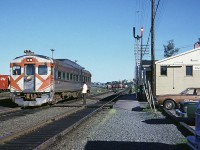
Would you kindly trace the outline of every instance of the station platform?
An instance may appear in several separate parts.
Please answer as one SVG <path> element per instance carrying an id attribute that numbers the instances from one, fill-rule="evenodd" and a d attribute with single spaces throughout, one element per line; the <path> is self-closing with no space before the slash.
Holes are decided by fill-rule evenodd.
<path id="1" fill-rule="evenodd" d="M 67 149 L 102 150 L 102 149 L 109 150 L 156 150 L 160 149 L 165 150 L 187 150 L 187 144 L 180 142 L 186 139 L 183 134 L 178 130 L 176 125 L 169 119 L 160 112 L 155 113 L 149 109 L 143 109 L 140 102 L 137 99 L 135 94 L 124 94 L 118 98 L 112 109 L 105 109 L 101 111 L 87 121 L 82 124 L 75 130 L 66 136 L 63 141 L 56 144 L 56 146 L 48 150 L 54 150 L 58 149 L 63 150 Z"/>
<path id="2" fill-rule="evenodd" d="M 149 102 L 139 102 L 136 97 L 136 94 L 127 94 L 122 96 L 121 96 L 119 100 L 118 100 L 114 106 L 114 108 L 125 109 L 125 110 L 136 111 L 140 111 L 145 108 L 147 107 L 148 103 Z"/>
<path id="3" fill-rule="evenodd" d="M 103 141 L 99 141 L 97 150 L 104 148 L 104 145 L 107 149 L 126 150 L 144 150 L 148 149 L 152 150 L 156 149 L 171 150 L 181 150 L 183 149 L 188 150 L 188 147 L 186 143 L 180 143 L 181 140 L 185 140 L 184 136 L 177 128 L 170 119 L 168 119 L 160 112 L 156 112 L 148 108 L 147 109 L 148 102 L 139 102 L 136 97 L 136 94 L 126 94 L 121 96 L 113 107 L 113 111 L 115 111 L 115 115 L 111 116 L 112 124 L 105 123 L 105 130 L 112 130 L 106 134 L 109 138 Z M 87 143 L 86 148 L 88 150 L 92 147 L 93 143 L 94 142 Z"/>

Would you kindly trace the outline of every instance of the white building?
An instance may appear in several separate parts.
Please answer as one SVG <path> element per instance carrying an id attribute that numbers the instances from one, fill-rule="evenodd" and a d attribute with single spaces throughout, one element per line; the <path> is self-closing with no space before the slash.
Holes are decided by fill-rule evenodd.
<path id="1" fill-rule="evenodd" d="M 200 46 L 199 48 L 193 49 L 189 51 L 173 56 L 160 60 L 155 62 L 156 70 L 156 95 L 165 94 L 172 94 L 179 93 L 188 87 L 200 87 Z"/>

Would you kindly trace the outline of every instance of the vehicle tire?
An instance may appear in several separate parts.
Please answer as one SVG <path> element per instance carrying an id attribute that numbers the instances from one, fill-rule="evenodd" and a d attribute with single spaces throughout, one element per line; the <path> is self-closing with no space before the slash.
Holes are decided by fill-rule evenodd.
<path id="1" fill-rule="evenodd" d="M 175 107 L 175 102 L 172 100 L 167 100 L 164 102 L 164 106 L 163 104 L 164 108 L 165 108 L 169 110 L 176 108 Z"/>

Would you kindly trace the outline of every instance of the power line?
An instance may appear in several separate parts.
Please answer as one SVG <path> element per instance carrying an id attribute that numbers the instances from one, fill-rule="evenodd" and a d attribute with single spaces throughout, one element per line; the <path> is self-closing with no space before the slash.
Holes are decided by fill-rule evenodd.
<path id="1" fill-rule="evenodd" d="M 147 46 L 148 46 L 151 34 L 152 28 L 152 26 L 150 29 L 148 38 L 145 50 L 144 49 L 143 56 L 147 50 Z M 158 9 L 160 2 L 160 0 L 159 0 L 157 4 L 156 8 L 153 19 L 154 19 L 153 22 L 155 20 Z"/>

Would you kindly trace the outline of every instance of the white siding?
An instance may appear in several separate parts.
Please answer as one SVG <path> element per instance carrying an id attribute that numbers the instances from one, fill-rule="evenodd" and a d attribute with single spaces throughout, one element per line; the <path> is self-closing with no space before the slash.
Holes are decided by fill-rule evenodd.
<path id="1" fill-rule="evenodd" d="M 200 87 L 200 69 L 198 69 L 198 68 L 194 70 L 194 67 L 193 68 L 193 76 L 186 76 L 186 66 L 200 66 L 200 49 L 195 49 L 178 55 L 167 58 L 156 62 L 156 95 L 165 94 L 174 94 L 179 93 L 188 87 Z M 167 76 L 161 76 L 160 73 L 160 66 L 167 66 Z"/>

